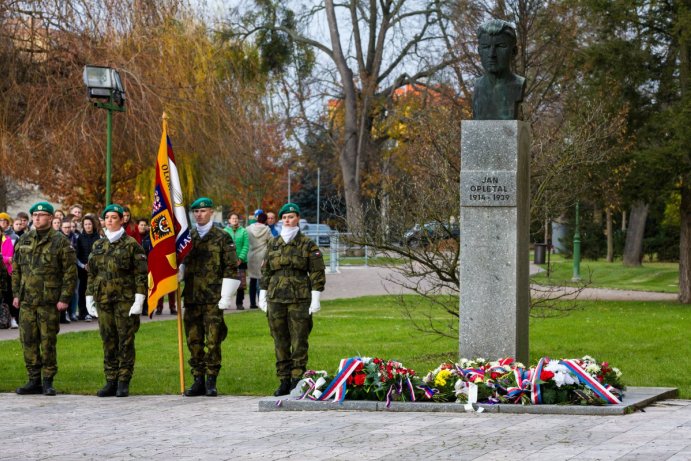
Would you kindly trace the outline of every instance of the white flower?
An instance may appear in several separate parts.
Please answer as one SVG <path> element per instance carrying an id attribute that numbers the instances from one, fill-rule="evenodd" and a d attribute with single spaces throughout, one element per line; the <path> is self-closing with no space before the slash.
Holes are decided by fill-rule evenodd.
<path id="1" fill-rule="evenodd" d="M 619 368 L 613 367 L 612 370 L 615 374 L 617 378 L 620 378 L 622 375 L 622 373 Z"/>
<path id="2" fill-rule="evenodd" d="M 597 363 L 597 360 L 591 356 L 587 355 L 583 357 L 582 358 L 581 360 L 587 364 L 593 363 Z"/>
<path id="3" fill-rule="evenodd" d="M 564 385 L 576 384 L 578 382 L 577 378 L 572 375 L 567 367 L 555 360 L 549 362 L 543 369 L 554 373 L 553 381 L 556 383 L 557 387 Z"/>
<path id="4" fill-rule="evenodd" d="M 586 366 L 585 370 L 590 374 L 595 375 L 599 373 L 601 369 L 601 367 L 595 363 L 587 363 L 586 361 Z"/>
<path id="5" fill-rule="evenodd" d="M 524 364 L 521 362 L 515 362 L 514 365 L 517 368 L 525 368 Z"/>

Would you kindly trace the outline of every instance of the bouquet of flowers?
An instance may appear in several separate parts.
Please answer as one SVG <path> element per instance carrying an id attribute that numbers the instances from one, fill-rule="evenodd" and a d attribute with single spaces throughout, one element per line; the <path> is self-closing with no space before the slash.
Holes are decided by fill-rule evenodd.
<path id="1" fill-rule="evenodd" d="M 419 380 L 416 376 L 414 370 L 407 368 L 397 361 L 365 357 L 359 358 L 342 359 L 337 375 L 332 378 L 325 372 L 309 370 L 304 374 L 303 379 L 299 387 L 301 395 L 299 398 L 308 398 L 316 400 L 325 400 L 333 396 L 337 401 L 346 398 L 353 400 L 360 400 L 397 401 L 416 400 L 415 384 L 419 384 Z M 422 391 L 418 391 L 418 395 L 422 395 Z"/>
<path id="2" fill-rule="evenodd" d="M 420 379 L 413 370 L 407 368 L 397 361 L 366 357 L 357 357 L 342 359 L 337 373 L 333 376 L 324 371 L 308 370 L 293 395 L 300 399 L 325 400 L 333 398 L 338 401 L 345 399 L 386 401 L 388 406 L 393 401 L 414 401 L 425 398 L 437 402 L 536 404 L 569 404 L 596 405 L 620 403 L 624 388 L 621 371 L 605 362 L 599 362 L 588 355 L 580 359 L 551 360 L 547 357 L 542 357 L 534 367 L 527 367 L 511 358 L 488 361 L 482 358 L 462 359 L 457 363 L 445 362 Z"/>
<path id="3" fill-rule="evenodd" d="M 599 364 L 592 357 L 586 356 L 581 359 L 553 360 L 543 356 L 535 367 L 527 368 L 510 358 L 501 359 L 494 362 L 487 362 L 483 359 L 468 360 L 463 358 L 456 366 L 460 376 L 455 385 L 455 392 L 458 402 L 467 403 L 473 386 L 477 386 L 476 401 L 487 403 L 558 404 L 580 404 L 595 405 L 620 403 L 622 392 L 621 372 L 605 362 Z"/>

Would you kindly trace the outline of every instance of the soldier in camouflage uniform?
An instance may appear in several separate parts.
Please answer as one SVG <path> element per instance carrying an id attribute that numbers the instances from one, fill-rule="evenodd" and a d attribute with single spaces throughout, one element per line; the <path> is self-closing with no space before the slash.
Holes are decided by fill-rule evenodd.
<path id="1" fill-rule="evenodd" d="M 189 362 L 194 378 L 194 384 L 184 392 L 186 396 L 217 396 L 216 382 L 221 366 L 221 346 L 228 332 L 223 316 L 225 310 L 230 308 L 240 282 L 236 280 L 237 274 L 237 259 L 235 246 L 230 235 L 212 224 L 213 204 L 211 199 L 203 197 L 194 201 L 191 206 L 196 223 L 191 231 L 192 249 L 183 261 L 184 265 L 181 271 L 186 281 L 182 295 L 184 299 L 184 326 L 191 358 Z"/>
<path id="2" fill-rule="evenodd" d="M 270 330 L 275 343 L 276 369 L 280 384 L 274 395 L 278 396 L 287 394 L 295 387 L 305 371 L 308 360 L 308 338 L 313 326 L 312 315 L 320 310 L 320 295 L 325 285 L 325 268 L 322 254 L 317 244 L 300 232 L 299 227 L 300 209 L 295 203 L 286 203 L 278 213 L 283 225 L 280 235 L 270 240 L 267 253 L 263 263 L 259 307 L 267 313 Z"/>
<path id="3" fill-rule="evenodd" d="M 57 395 L 53 385 L 53 379 L 57 371 L 57 359 L 56 348 L 60 311 L 66 310 L 75 289 L 77 278 L 75 253 L 66 237 L 52 228 L 51 223 L 54 211 L 52 206 L 46 202 L 39 202 L 30 207 L 33 223 L 33 229 L 23 234 L 16 244 L 13 266 L 12 286 L 14 295 L 13 306 L 21 309 L 19 322 L 21 342 L 29 380 L 25 386 L 16 389 L 16 394 L 32 394 Z"/>
<path id="4" fill-rule="evenodd" d="M 103 345 L 106 383 L 96 394 L 100 397 L 127 397 L 135 362 L 135 335 L 140 325 L 140 318 L 147 291 L 147 260 L 144 250 L 135 239 L 127 235 L 123 226 L 124 209 L 120 205 L 112 204 L 106 207 L 102 216 L 105 220 L 105 236 L 94 243 L 87 265 L 88 279 L 86 291 L 86 307 L 92 317 L 97 317 Z"/>

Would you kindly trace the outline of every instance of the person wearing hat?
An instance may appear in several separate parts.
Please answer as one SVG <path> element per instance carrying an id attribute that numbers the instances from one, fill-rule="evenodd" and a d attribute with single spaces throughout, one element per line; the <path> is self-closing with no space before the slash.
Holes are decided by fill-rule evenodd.
<path id="1" fill-rule="evenodd" d="M 184 278 L 185 284 L 182 295 L 184 299 L 184 308 L 183 320 L 190 356 L 189 362 L 195 382 L 183 393 L 187 396 L 217 396 L 216 382 L 222 363 L 221 346 L 228 332 L 223 316 L 224 311 L 232 307 L 235 294 L 240 284 L 237 278 L 237 263 L 236 248 L 230 235 L 214 225 L 212 218 L 214 205 L 212 200 L 202 196 L 191 204 L 195 223 L 191 231 L 192 249 L 185 258 L 179 273 L 179 278 Z"/>
<path id="2" fill-rule="evenodd" d="M 308 338 L 313 326 L 312 315 L 320 310 L 320 297 L 325 285 L 325 268 L 322 254 L 316 243 L 301 233 L 299 228 L 300 210 L 295 203 L 287 203 L 279 210 L 279 218 L 283 224 L 280 235 L 270 240 L 264 261 L 260 283 L 259 307 L 267 314 L 269 327 L 275 344 L 276 364 L 276 372 L 281 384 L 273 395 L 278 396 L 288 394 L 297 384 L 306 370 L 308 359 Z"/>
<path id="3" fill-rule="evenodd" d="M 29 380 L 25 385 L 16 389 L 16 394 L 33 394 L 56 395 L 53 381 L 58 369 L 56 352 L 57 336 L 60 328 L 59 313 L 67 309 L 76 285 L 77 277 L 75 253 L 66 237 L 52 228 L 53 206 L 46 202 L 37 202 L 30 209 L 33 224 L 33 228 L 20 237 L 16 245 L 13 265 L 12 288 L 14 295 L 13 302 L 14 308 L 21 308 L 21 314 L 19 319 L 20 339 Z"/>
<path id="4" fill-rule="evenodd" d="M 140 317 L 146 297 L 148 268 L 145 252 L 135 239 L 127 235 L 123 223 L 124 208 L 117 204 L 111 204 L 105 208 L 102 215 L 105 220 L 105 236 L 94 243 L 86 265 L 88 274 L 86 293 L 86 307 L 90 316 L 98 318 L 99 329 L 103 344 L 105 384 L 96 394 L 100 397 L 127 397 L 129 393 L 129 384 L 133 374 L 135 362 L 135 335 L 140 325 Z"/>

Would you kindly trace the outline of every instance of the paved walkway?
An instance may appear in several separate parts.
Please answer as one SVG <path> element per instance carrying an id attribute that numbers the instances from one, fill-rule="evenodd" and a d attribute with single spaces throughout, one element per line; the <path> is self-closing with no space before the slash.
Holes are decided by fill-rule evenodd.
<path id="1" fill-rule="evenodd" d="M 133 396 L 126 399 L 101 399 L 91 396 L 59 395 L 55 397 L 6 395 L 0 393 L 0 418 L 3 422 L 0 460 L 146 459 L 151 460 L 286 460 L 450 459 L 511 460 L 530 457 L 536 460 L 691 460 L 691 400 L 668 400 L 627 416 L 593 416 L 421 413 L 356 412 L 352 411 L 258 413 L 258 398 L 234 396 L 187 398 L 176 396 Z M 400 287 L 385 280 L 390 273 L 384 268 L 344 268 L 340 274 L 329 274 L 323 299 L 401 293 Z M 587 291 L 580 295 L 605 299 L 651 299 L 647 293 L 610 290 Z M 97 322 L 62 325 L 61 333 L 97 328 Z M 0 330 L 0 340 L 17 338 L 17 330 Z M 170 315 L 163 314 L 152 321 L 172 319 Z"/>
<path id="2" fill-rule="evenodd" d="M 593 416 L 412 413 L 358 412 L 288 412 L 258 413 L 257 398 L 242 397 L 190 398 L 171 396 L 134 396 L 126 399 L 65 395 L 53 397 L 0 394 L 0 417 L 4 418 L 0 460 L 146 459 L 151 460 L 408 460 L 450 459 L 509 460 L 523 459 L 546 460 L 691 460 L 691 401 L 671 400 L 648 407 L 646 411 L 624 416 Z"/>

